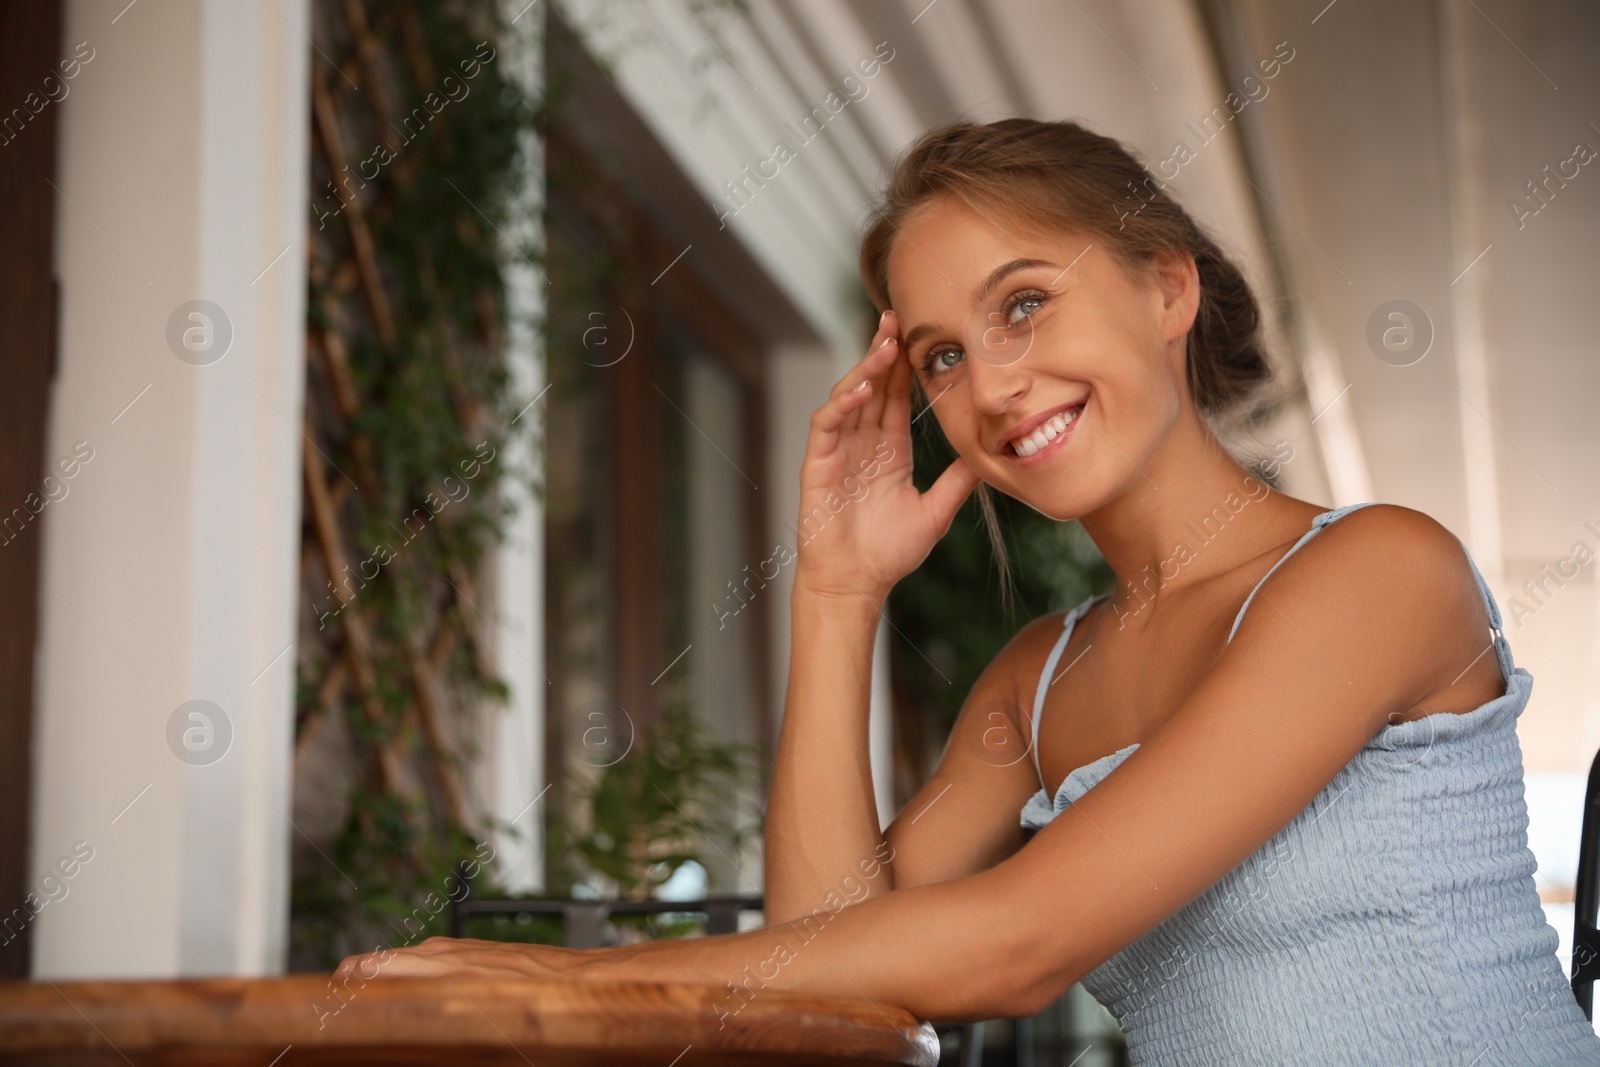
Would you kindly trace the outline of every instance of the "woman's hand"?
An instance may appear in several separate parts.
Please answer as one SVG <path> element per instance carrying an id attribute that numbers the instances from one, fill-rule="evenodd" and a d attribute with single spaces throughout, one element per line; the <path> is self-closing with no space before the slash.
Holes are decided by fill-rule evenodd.
<path id="1" fill-rule="evenodd" d="M 955 513 L 979 481 L 963 459 L 957 458 L 925 493 L 919 493 L 912 482 L 910 395 L 913 372 L 898 343 L 898 320 L 892 311 L 884 312 L 868 354 L 833 387 L 828 401 L 812 415 L 802 475 L 796 589 L 831 597 L 865 597 L 877 608 L 895 583 L 918 566 L 948 529 Z"/>
<path id="2" fill-rule="evenodd" d="M 334 973 L 335 981 L 351 974 L 367 981 L 377 977 L 475 977 L 508 978 L 576 976 L 572 973 L 592 960 L 592 954 L 586 951 L 541 945 L 434 936 L 417 945 L 349 956 L 343 959 Z"/>

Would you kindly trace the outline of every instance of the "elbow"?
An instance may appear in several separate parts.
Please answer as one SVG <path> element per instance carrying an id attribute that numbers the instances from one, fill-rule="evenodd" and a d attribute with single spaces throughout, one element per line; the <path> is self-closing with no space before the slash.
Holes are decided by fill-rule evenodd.
<path id="1" fill-rule="evenodd" d="M 988 966 L 981 973 L 999 976 L 993 984 L 992 1018 L 1028 1018 L 1042 1013 L 1092 968 L 1086 967 L 1071 932 L 1054 924 L 1041 914 L 1036 901 L 1025 901 L 1001 926 L 1003 933 L 991 938 L 986 953 Z"/>
<path id="2" fill-rule="evenodd" d="M 1039 953 L 1039 946 L 1027 946 L 1007 954 L 993 973 L 1004 974 L 1006 979 L 997 983 L 991 1018 L 1030 1018 L 1043 1012 L 1071 986 L 1072 980 L 1064 980 L 1061 968 L 1048 966 L 1047 962 L 1036 958 Z"/>
<path id="3" fill-rule="evenodd" d="M 905 890 L 909 899 L 921 899 L 924 894 L 945 898 L 950 924 L 936 923 L 937 934 L 924 940 L 915 974 L 906 974 L 908 997 L 901 1003 L 924 1019 L 952 1022 L 1029 1018 L 1049 1008 L 1085 971 L 1082 947 L 1086 939 L 1049 908 L 1043 908 L 1028 885 L 1013 886 L 1000 867 L 967 878 Z M 928 930 L 930 915 L 919 916 L 921 929 Z"/>
<path id="4" fill-rule="evenodd" d="M 1026 949 L 1016 950 L 995 946 L 967 964 L 941 984 L 935 999 L 940 1002 L 927 1017 L 947 1022 L 974 1022 L 995 1019 L 1021 1019 L 1036 1016 L 1048 1009 L 1072 983 L 1060 968 L 1037 965 Z"/>
<path id="5" fill-rule="evenodd" d="M 1071 986 L 1072 982 L 1060 980 L 1058 972 L 1034 972 L 1027 979 L 1019 981 L 1015 996 L 1015 1008 L 1004 1017 L 1019 1018 L 1029 1018 L 1044 1012 Z"/>
<path id="6" fill-rule="evenodd" d="M 949 1022 L 973 1022 L 991 1019 L 1028 1019 L 1046 1010 L 1077 979 L 1071 967 L 1062 967 L 1062 960 L 1049 958 L 1045 946 L 1009 936 L 991 937 L 957 959 L 927 975 L 928 1013 L 922 1017 Z"/>

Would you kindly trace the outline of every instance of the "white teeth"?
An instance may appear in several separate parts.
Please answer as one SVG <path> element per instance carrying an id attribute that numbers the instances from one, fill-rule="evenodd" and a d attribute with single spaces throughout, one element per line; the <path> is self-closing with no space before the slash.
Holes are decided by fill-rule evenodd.
<path id="1" fill-rule="evenodd" d="M 1053 416 L 1031 433 L 1014 441 L 1013 446 L 1019 457 L 1025 457 L 1034 454 L 1063 432 L 1075 419 L 1078 413 L 1075 409 Z"/>

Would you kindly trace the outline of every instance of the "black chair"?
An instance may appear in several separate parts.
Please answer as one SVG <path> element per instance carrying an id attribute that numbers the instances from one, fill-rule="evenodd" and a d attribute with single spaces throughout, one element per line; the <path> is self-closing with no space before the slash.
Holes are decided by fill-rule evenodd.
<path id="1" fill-rule="evenodd" d="M 1597 913 L 1600 909 L 1600 755 L 1596 756 L 1588 776 L 1580 839 L 1580 848 L 1575 900 L 1575 920 L 1572 950 L 1572 986 L 1575 997 L 1588 1018 L 1593 1019 L 1593 984 L 1600 975 L 1600 932 L 1596 926 Z"/>

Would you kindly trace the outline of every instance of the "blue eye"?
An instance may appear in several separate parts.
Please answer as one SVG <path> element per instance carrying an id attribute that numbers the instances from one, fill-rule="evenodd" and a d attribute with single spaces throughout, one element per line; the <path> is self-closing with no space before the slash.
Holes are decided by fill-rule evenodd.
<path id="1" fill-rule="evenodd" d="M 958 348 L 947 346 L 931 350 L 923 359 L 923 373 L 928 376 L 939 374 L 952 368 L 960 359 L 964 358 L 964 353 Z M 947 362 L 945 357 L 957 357 Z"/>
<path id="2" fill-rule="evenodd" d="M 1047 293 L 1035 290 L 1025 290 L 1014 294 L 1005 301 L 999 312 L 989 312 L 990 323 L 1000 320 L 1001 324 L 989 328 L 1010 330 L 1035 314 L 1049 298 Z M 946 346 L 932 348 L 922 359 L 922 373 L 928 377 L 935 376 L 951 369 L 966 356 L 959 347 Z"/>
<path id="3" fill-rule="evenodd" d="M 1030 292 L 1018 294 L 1012 297 L 1005 307 L 1004 312 L 1007 326 L 1015 326 L 1025 318 L 1032 316 L 1042 305 L 1046 301 L 1043 294 Z"/>

